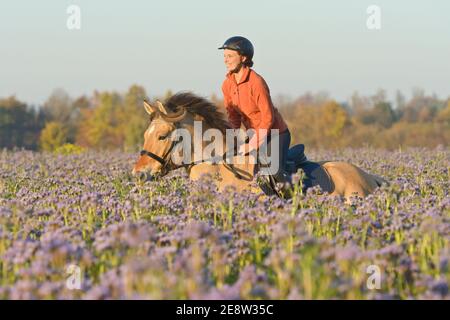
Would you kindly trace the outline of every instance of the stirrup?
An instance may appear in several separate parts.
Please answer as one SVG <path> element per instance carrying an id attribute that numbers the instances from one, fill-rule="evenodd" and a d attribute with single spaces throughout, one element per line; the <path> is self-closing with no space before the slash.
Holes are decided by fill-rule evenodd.
<path id="1" fill-rule="evenodd" d="M 274 190 L 274 186 L 272 186 L 271 180 L 269 176 L 265 175 L 261 175 L 259 176 L 258 176 L 256 181 L 258 186 L 259 186 L 264 193 L 265 194 L 270 196 L 271 195 L 277 194 L 278 193 Z"/>

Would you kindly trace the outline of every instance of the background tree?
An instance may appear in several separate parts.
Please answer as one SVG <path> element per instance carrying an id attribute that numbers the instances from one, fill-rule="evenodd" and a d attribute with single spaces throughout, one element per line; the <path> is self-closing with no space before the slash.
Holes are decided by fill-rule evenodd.
<path id="1" fill-rule="evenodd" d="M 83 117 L 78 130 L 77 143 L 84 147 L 99 149 L 111 149 L 120 147 L 123 145 L 124 135 L 121 131 L 119 114 L 123 103 L 121 96 L 117 93 L 102 92 L 104 93 L 95 93 L 94 101 L 98 105 L 94 105 L 93 109 L 83 113 Z"/>
<path id="2" fill-rule="evenodd" d="M 67 130 L 67 141 L 73 144 L 76 140 L 77 132 L 82 115 L 82 110 L 89 108 L 90 104 L 89 99 L 84 96 L 82 96 L 74 100 L 62 89 L 55 89 L 43 105 L 41 109 L 44 114 L 46 121 L 50 122 L 51 121 L 57 122 L 63 124 Z"/>
<path id="3" fill-rule="evenodd" d="M 436 119 L 437 119 L 437 121 L 443 124 L 445 129 L 446 130 L 450 130 L 450 98 L 447 103 L 447 106 L 441 110 L 439 112 Z"/>
<path id="4" fill-rule="evenodd" d="M 392 126 L 392 124 L 396 121 L 396 117 L 391 105 L 389 102 L 383 102 L 380 102 L 375 105 L 372 112 L 373 116 L 373 121 L 378 125 L 384 128 L 388 128 Z"/>
<path id="5" fill-rule="evenodd" d="M 319 123 L 322 130 L 325 134 L 327 136 L 335 139 L 340 137 L 344 128 L 348 123 L 348 117 L 347 113 L 342 106 L 334 101 L 329 101 L 322 106 L 320 111 L 321 111 L 322 116 L 320 119 Z"/>
<path id="6" fill-rule="evenodd" d="M 337 102 L 326 92 L 306 93 L 294 99 L 289 97 L 275 96 L 274 103 L 288 123 L 292 136 L 292 143 L 304 143 L 307 148 L 327 148 L 358 147 L 366 145 L 391 149 L 401 146 L 415 146 L 432 147 L 450 144 L 450 98 L 440 99 L 434 94 L 428 95 L 421 89 L 415 89 L 408 100 L 399 90 L 395 95 L 395 109 L 384 90 L 378 90 L 374 95 L 364 96 L 356 92 L 346 101 Z M 12 148 L 16 147 L 37 150 L 40 145 L 50 150 L 62 142 L 75 143 L 79 146 L 98 149 L 119 149 L 129 152 L 135 152 L 142 146 L 144 133 L 149 119 L 142 106 L 142 99 L 149 98 L 143 86 L 133 85 L 123 94 L 109 91 L 95 92 L 91 95 L 72 98 L 62 89 L 55 90 L 40 108 L 29 106 L 12 96 L 0 100 L 0 148 Z M 223 108 L 222 96 L 214 96 L 209 97 L 219 108 Z M 173 94 L 169 89 L 162 97 L 151 97 L 163 101 Z"/>
<path id="7" fill-rule="evenodd" d="M 45 128 L 42 130 L 40 138 L 40 145 L 42 150 L 47 151 L 53 151 L 67 142 L 68 136 L 68 131 L 66 127 L 62 123 L 55 121 L 51 121 L 46 123 Z"/>
<path id="8" fill-rule="evenodd" d="M 11 148 L 15 147 L 31 149 L 36 149 L 38 145 L 38 141 L 39 133 L 43 125 L 39 112 L 16 99 L 14 95 L 4 99 L 0 99 L 0 147 L 5 148 Z"/>
<path id="9" fill-rule="evenodd" d="M 125 96 L 124 105 L 119 116 L 124 137 L 124 143 L 123 148 L 125 151 L 134 152 L 141 148 L 144 140 L 143 138 L 143 134 L 149 124 L 149 118 L 143 106 L 143 100 L 147 97 L 145 89 L 141 86 L 133 85 L 129 89 Z"/>

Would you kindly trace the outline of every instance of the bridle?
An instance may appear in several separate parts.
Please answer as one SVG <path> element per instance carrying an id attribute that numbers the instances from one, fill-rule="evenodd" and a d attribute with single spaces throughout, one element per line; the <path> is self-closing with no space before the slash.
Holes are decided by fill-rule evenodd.
<path id="1" fill-rule="evenodd" d="M 178 169 L 179 168 L 183 166 L 177 167 L 170 161 L 171 159 L 170 154 L 171 152 L 177 144 L 174 140 L 172 143 L 167 152 L 161 157 L 151 152 L 144 149 L 140 150 L 140 155 L 143 156 L 145 155 L 157 161 L 162 165 L 161 170 L 164 174 L 172 170 Z"/>
<path id="2" fill-rule="evenodd" d="M 181 168 L 187 168 L 188 172 L 190 171 L 193 166 L 202 163 L 209 161 L 220 160 L 225 160 L 223 163 L 224 167 L 233 173 L 236 178 L 245 180 L 249 181 L 251 178 L 248 173 L 243 170 L 237 168 L 231 163 L 226 163 L 227 157 L 227 152 L 223 153 L 222 157 L 217 157 L 210 159 L 203 159 L 189 163 L 176 166 L 171 160 L 170 154 L 178 142 L 172 141 L 171 145 L 165 154 L 161 157 L 151 152 L 144 149 L 140 150 L 140 155 L 143 156 L 145 155 L 157 161 L 161 164 L 161 171 L 160 175 L 165 175 L 170 171 L 175 170 Z M 236 149 L 234 151 L 233 155 L 236 155 Z"/>
<path id="3" fill-rule="evenodd" d="M 226 163 L 227 157 L 227 152 L 224 153 L 221 158 L 217 157 L 210 159 L 203 159 L 199 161 L 189 163 L 176 166 L 171 160 L 170 154 L 174 148 L 178 143 L 172 140 L 172 144 L 167 151 L 162 157 L 157 155 L 154 153 L 144 149 L 140 151 L 140 156 L 147 156 L 153 159 L 161 164 L 161 170 L 159 174 L 161 176 L 166 174 L 170 171 L 183 167 L 187 168 L 188 173 L 194 165 L 213 160 L 225 160 L 223 165 L 234 174 L 236 178 L 251 181 L 253 176 L 248 177 L 248 172 L 235 168 L 233 164 Z M 185 107 L 190 104 L 188 103 L 181 106 L 177 106 L 177 110 L 181 108 L 182 112 L 181 114 L 171 118 L 170 122 L 175 122 L 175 127 L 178 128 L 177 121 L 176 119 L 182 119 L 186 113 Z M 163 116 L 167 113 L 165 113 L 154 108 L 144 100 L 144 107 L 146 103 L 148 107 L 154 111 L 152 112 L 146 111 L 152 115 L 155 112 Z M 159 102 L 161 108 L 165 109 L 163 105 Z M 236 155 L 236 150 L 234 150 L 234 155 Z M 244 174 L 243 176 L 242 171 Z M 246 178 L 245 173 L 247 176 Z"/>

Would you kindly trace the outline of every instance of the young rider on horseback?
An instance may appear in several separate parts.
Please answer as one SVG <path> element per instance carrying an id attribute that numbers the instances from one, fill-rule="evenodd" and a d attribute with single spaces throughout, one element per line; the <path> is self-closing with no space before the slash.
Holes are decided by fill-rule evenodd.
<path id="1" fill-rule="evenodd" d="M 231 127 L 235 129 L 239 129 L 242 123 L 246 129 L 253 129 L 257 132 L 250 139 L 248 148 L 250 152 L 257 150 L 264 145 L 267 137 L 267 142 L 270 152 L 278 152 L 279 156 L 279 170 L 272 174 L 278 182 L 286 182 L 290 180 L 289 176 L 286 172 L 286 164 L 291 137 L 289 130 L 279 111 L 274 106 L 270 94 L 269 88 L 262 76 L 261 76 L 252 69 L 254 50 L 252 43 L 246 38 L 239 36 L 230 37 L 219 49 L 224 49 L 224 62 L 228 71 L 222 86 L 224 101 Z M 271 150 L 270 146 L 272 139 L 270 129 L 278 129 L 279 146 L 277 150 Z M 243 154 L 245 147 L 243 144 L 238 152 Z"/>

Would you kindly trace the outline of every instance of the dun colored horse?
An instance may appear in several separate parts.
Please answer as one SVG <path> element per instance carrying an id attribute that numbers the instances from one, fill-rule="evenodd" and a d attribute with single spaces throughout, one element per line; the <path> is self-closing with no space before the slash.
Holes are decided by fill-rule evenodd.
<path id="1" fill-rule="evenodd" d="M 230 128 L 223 115 L 214 104 L 206 99 L 187 92 L 182 92 L 174 95 L 167 100 L 165 105 L 158 101 L 153 105 L 144 100 L 145 111 L 150 115 L 150 123 L 144 134 L 144 144 L 139 158 L 135 164 L 132 173 L 142 179 L 153 179 L 164 175 L 171 171 L 182 167 L 186 168 L 190 178 L 197 181 L 203 174 L 211 174 L 217 177 L 219 191 L 230 185 L 235 187 L 237 191 L 250 190 L 254 178 L 258 169 L 253 159 L 247 159 L 244 163 L 232 160 L 230 165 L 225 162 L 211 162 L 206 159 L 194 160 L 178 165 L 171 160 L 175 142 L 170 137 L 175 130 L 181 128 L 187 130 L 192 136 L 194 132 L 194 121 L 202 121 L 202 131 L 210 129 L 217 129 L 225 135 L 225 131 Z M 366 172 L 354 165 L 346 162 L 330 161 L 321 164 L 333 183 L 334 189 L 330 194 L 343 196 L 349 201 L 352 196 L 365 197 L 386 181 L 382 178 Z"/>

